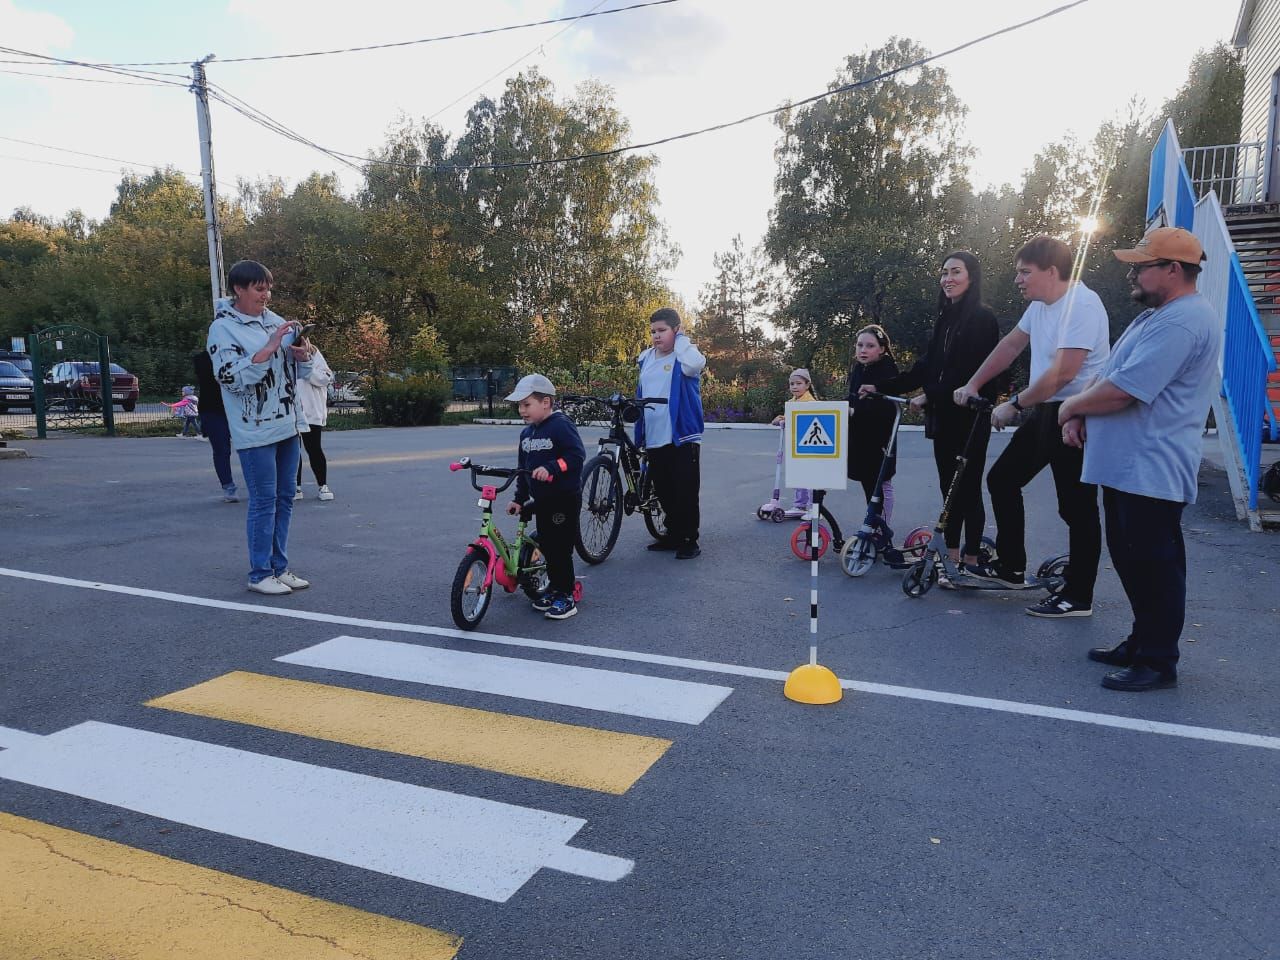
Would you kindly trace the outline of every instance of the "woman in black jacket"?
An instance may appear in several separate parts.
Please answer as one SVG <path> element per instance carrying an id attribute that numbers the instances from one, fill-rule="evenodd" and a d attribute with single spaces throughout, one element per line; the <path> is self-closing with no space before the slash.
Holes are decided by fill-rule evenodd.
<path id="1" fill-rule="evenodd" d="M 981 481 L 991 429 L 987 417 L 956 406 L 951 400 L 955 388 L 966 384 L 1001 338 L 997 318 L 981 298 L 981 265 L 975 256 L 962 250 L 947 255 L 942 266 L 937 320 L 926 353 L 907 371 L 878 385 L 879 390 L 897 395 L 921 388 L 923 392 L 912 400 L 912 409 L 925 409 L 925 436 L 932 439 L 940 489 L 945 498 L 956 469 L 956 457 L 962 452 L 976 416 L 983 417 L 969 451 L 968 465 L 956 493 L 944 535 L 950 557 L 959 562 L 962 532 L 964 563 L 976 563 L 986 519 L 981 493 Z M 993 403 L 998 397 L 998 383 L 991 382 L 980 393 Z M 877 386 L 862 386 L 863 393 L 876 391 Z"/>

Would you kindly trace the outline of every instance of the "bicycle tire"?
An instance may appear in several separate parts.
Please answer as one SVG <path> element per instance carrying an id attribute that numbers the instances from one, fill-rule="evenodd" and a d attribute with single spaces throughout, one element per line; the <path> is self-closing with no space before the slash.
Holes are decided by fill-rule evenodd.
<path id="1" fill-rule="evenodd" d="M 537 544 L 536 536 L 526 541 L 520 548 L 518 560 L 519 584 L 526 596 L 533 600 L 541 596 L 549 587 L 549 578 L 546 568 L 545 558 Z"/>
<path id="2" fill-rule="evenodd" d="M 459 565 L 452 583 L 450 595 L 450 607 L 452 618 L 459 629 L 470 630 L 478 626 L 488 609 L 492 595 L 492 581 L 487 587 L 483 586 L 488 567 L 488 552 L 472 544 L 468 549 Z M 476 597 L 474 604 L 466 603 L 469 594 Z"/>
<path id="3" fill-rule="evenodd" d="M 641 509 L 647 530 L 654 539 L 660 541 L 668 539 L 669 535 L 667 528 L 665 513 L 658 498 L 654 495 L 650 499 L 649 504 Z"/>
<path id="4" fill-rule="evenodd" d="M 596 455 L 585 464 L 582 473 L 581 504 L 575 548 L 579 556 L 588 564 L 599 564 L 608 557 L 617 541 L 623 514 L 622 486 L 614 459 L 606 455 Z"/>

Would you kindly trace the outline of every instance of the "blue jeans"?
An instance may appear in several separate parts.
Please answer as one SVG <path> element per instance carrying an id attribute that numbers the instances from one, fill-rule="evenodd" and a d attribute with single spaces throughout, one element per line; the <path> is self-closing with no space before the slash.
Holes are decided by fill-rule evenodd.
<path id="1" fill-rule="evenodd" d="M 249 582 L 254 583 L 288 570 L 287 543 L 296 486 L 295 478 L 299 462 L 299 444 L 297 435 L 275 443 L 237 451 L 249 496 L 247 512 L 247 535 L 250 564 Z"/>
<path id="2" fill-rule="evenodd" d="M 224 413 L 210 411 L 200 413 L 201 431 L 210 443 L 215 471 L 223 489 L 234 488 L 234 481 L 230 460 L 231 446 L 228 422 Z"/>

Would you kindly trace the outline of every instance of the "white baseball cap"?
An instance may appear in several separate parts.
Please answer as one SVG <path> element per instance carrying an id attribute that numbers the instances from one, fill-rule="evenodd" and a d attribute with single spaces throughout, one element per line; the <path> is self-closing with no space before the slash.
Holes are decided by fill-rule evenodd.
<path id="1" fill-rule="evenodd" d="M 534 393 L 538 393 L 552 396 L 556 395 L 556 388 L 546 376 L 539 374 L 529 374 L 522 378 L 516 385 L 512 393 L 504 399 L 510 402 L 519 402 Z"/>

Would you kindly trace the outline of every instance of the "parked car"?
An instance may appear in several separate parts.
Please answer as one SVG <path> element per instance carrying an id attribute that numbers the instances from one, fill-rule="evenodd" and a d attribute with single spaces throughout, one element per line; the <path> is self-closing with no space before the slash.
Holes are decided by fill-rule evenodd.
<path id="1" fill-rule="evenodd" d="M 29 379 L 33 379 L 33 365 L 29 355 L 24 352 L 8 350 L 0 350 L 0 361 L 5 361 L 10 363 L 17 367 L 22 373 L 22 375 Z"/>
<path id="2" fill-rule="evenodd" d="M 334 380 L 328 387 L 327 401 L 329 406 L 333 406 L 345 403 L 363 403 L 365 386 L 364 373 L 350 371 L 335 372 Z"/>
<path id="3" fill-rule="evenodd" d="M 69 405 L 87 407 L 100 406 L 101 394 L 100 363 L 84 361 L 65 361 L 56 364 L 45 378 L 44 384 L 46 403 L 54 401 L 63 402 Z M 139 397 L 139 379 L 117 364 L 110 363 L 111 391 L 113 401 L 120 404 L 126 412 L 134 411 Z"/>
<path id="4" fill-rule="evenodd" d="M 0 413 L 6 412 L 13 407 L 34 408 L 34 389 L 32 380 L 23 374 L 22 370 L 12 362 L 0 360 Z"/>

